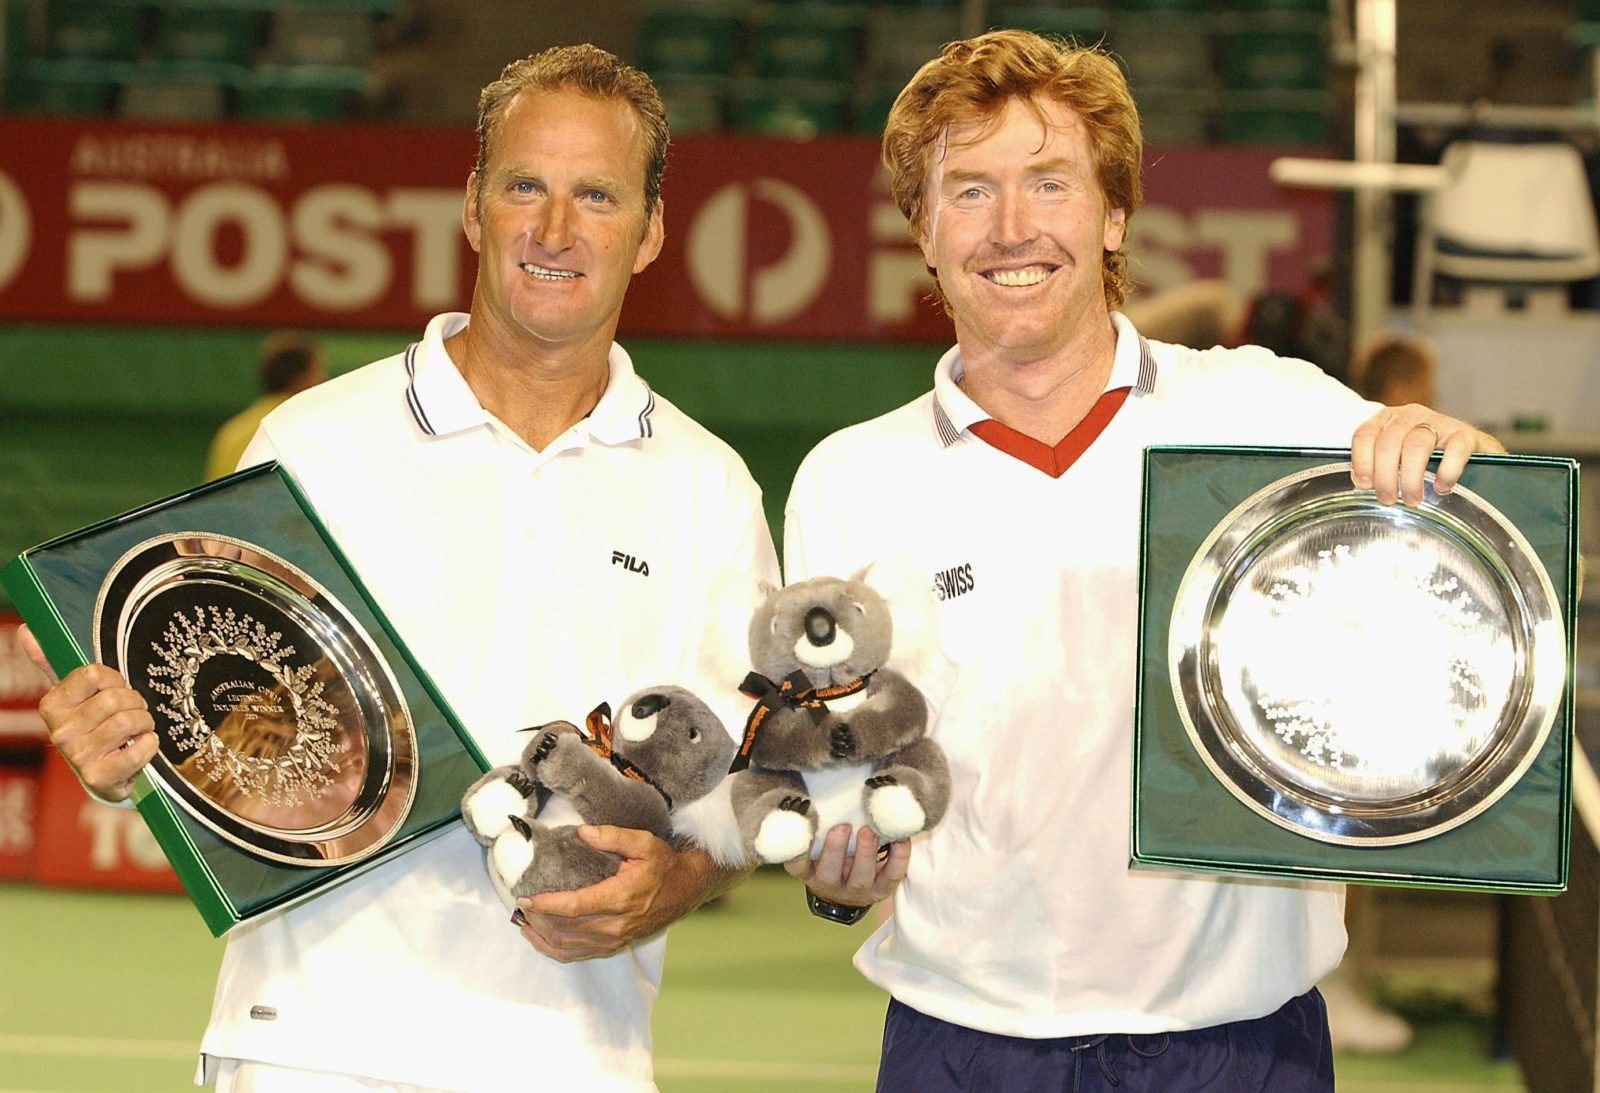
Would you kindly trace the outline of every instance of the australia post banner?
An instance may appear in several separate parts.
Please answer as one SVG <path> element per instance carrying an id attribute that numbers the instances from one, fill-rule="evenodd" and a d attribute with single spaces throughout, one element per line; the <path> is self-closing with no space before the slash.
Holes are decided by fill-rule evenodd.
<path id="1" fill-rule="evenodd" d="M 417 329 L 438 311 L 466 308 L 477 263 L 461 228 L 462 197 L 476 149 L 473 130 L 382 126 L 179 125 L 0 117 L 0 320 Z M 949 322 L 928 300 L 925 265 L 890 197 L 874 138 L 854 135 L 795 142 L 743 135 L 702 135 L 674 140 L 664 189 L 667 230 L 663 254 L 631 287 L 623 319 L 624 334 L 945 341 Z M 1133 219 L 1130 244 L 1135 277 L 1153 289 L 1200 277 L 1222 277 L 1247 297 L 1265 290 L 1296 291 L 1331 245 L 1331 201 L 1324 193 L 1283 189 L 1267 180 L 1272 150 L 1239 147 L 1147 148 L 1144 205 Z"/>

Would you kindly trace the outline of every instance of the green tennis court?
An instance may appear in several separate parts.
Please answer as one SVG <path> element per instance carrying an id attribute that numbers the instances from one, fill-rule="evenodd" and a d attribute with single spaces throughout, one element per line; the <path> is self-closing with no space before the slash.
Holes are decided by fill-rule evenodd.
<path id="1" fill-rule="evenodd" d="M 0 918 L 6 939 L 0 950 L 0 1093 L 154 1093 L 187 1089 L 223 943 L 212 940 L 182 897 L 54 890 L 24 885 L 0 885 Z M 884 995 L 856 975 L 848 959 L 867 927 L 847 929 L 809 917 L 797 883 L 778 870 L 761 870 L 729 896 L 673 927 L 655 1026 L 658 1082 L 664 1093 L 839 1093 L 872 1089 Z M 1492 1059 L 1489 1017 L 1446 1005 L 1408 1012 L 1416 1025 L 1416 1043 L 1399 1057 L 1340 1059 L 1339 1086 L 1344 1093 L 1512 1093 L 1523 1088 L 1513 1063 Z"/>

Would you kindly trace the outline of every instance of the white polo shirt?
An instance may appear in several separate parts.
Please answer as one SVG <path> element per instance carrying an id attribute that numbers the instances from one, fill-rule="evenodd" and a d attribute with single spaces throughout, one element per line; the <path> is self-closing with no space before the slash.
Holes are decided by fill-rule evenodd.
<path id="1" fill-rule="evenodd" d="M 868 978 L 920 1012 L 969 1027 L 1028 1038 L 1179 1030 L 1262 1016 L 1306 990 L 1337 964 L 1344 946 L 1342 887 L 1128 869 L 1142 452 L 1159 442 L 1347 446 L 1356 427 L 1377 409 L 1305 362 L 1281 359 L 1259 348 L 1199 352 L 1142 340 L 1127 320 L 1114 314 L 1117 344 L 1109 389 L 1133 388 L 1105 430 L 1056 478 L 974 436 L 970 426 L 988 416 L 958 389 L 960 351 L 952 348 L 938 363 L 932 392 L 884 416 L 825 439 L 802 463 L 786 507 L 786 580 L 876 567 L 866 578 L 895 592 L 896 647 L 913 653 L 900 664 L 928 695 L 935 711 L 932 733 L 950 757 L 954 787 L 949 813 L 934 831 L 918 840 L 891 919 L 865 941 L 855 963 Z"/>
<path id="2" fill-rule="evenodd" d="M 420 344 L 312 389 L 268 416 L 240 465 L 277 458 L 288 468 L 374 597 L 492 764 L 514 761 L 527 740 L 515 730 L 558 719 L 578 721 L 594 706 L 656 683 L 681 683 L 711 702 L 736 734 L 748 703 L 735 691 L 746 664 L 745 628 L 777 564 L 755 483 L 734 451 L 649 389 L 620 347 L 612 346 L 608 387 L 592 414 L 538 453 L 480 406 L 441 344 L 468 320 L 448 313 L 432 320 Z M 460 825 L 310 902 L 240 928 L 229 938 L 202 1053 L 455 1090 L 527 1089 L 652 1090 L 648 1017 L 660 978 L 665 939 L 657 937 L 613 957 L 563 965 L 534 951 L 511 924 L 487 877 L 481 849 Z"/>

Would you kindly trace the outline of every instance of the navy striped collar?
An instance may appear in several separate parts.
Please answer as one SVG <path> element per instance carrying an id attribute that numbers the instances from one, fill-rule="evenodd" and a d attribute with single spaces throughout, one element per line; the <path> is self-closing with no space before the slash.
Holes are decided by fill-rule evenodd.
<path id="1" fill-rule="evenodd" d="M 969 398 L 958 386 L 963 374 L 959 345 L 947 351 L 936 366 L 933 399 L 933 420 L 941 445 L 947 447 L 955 443 L 973 423 L 989 419 L 990 415 Z M 1105 389 L 1131 388 L 1134 395 L 1147 395 L 1154 391 L 1157 378 L 1157 365 L 1150 345 L 1121 313 L 1112 313 L 1111 318 L 1117 337 L 1111 373 Z"/>
<path id="2" fill-rule="evenodd" d="M 493 417 L 483 408 L 444 348 L 444 341 L 466 327 L 469 317 L 464 313 L 446 313 L 431 320 L 421 341 L 408 346 L 403 355 L 407 381 L 405 397 L 410 412 L 419 429 L 428 436 L 445 436 L 490 423 Z M 618 444 L 653 436 L 652 415 L 657 401 L 647 383 L 635 372 L 629 354 L 614 342 L 608 354 L 609 378 L 605 392 L 585 421 L 590 435 L 602 443 Z"/>

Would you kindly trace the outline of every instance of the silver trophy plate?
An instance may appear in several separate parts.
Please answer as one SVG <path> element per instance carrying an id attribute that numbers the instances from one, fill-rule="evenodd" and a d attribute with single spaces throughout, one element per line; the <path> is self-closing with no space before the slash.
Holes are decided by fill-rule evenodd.
<path id="1" fill-rule="evenodd" d="M 148 773 L 192 815 L 225 840 L 257 856 L 286 864 L 326 866 L 355 863 L 373 855 L 396 833 L 410 808 L 415 790 L 416 737 L 403 695 L 388 666 L 359 625 L 314 581 L 284 560 L 242 540 L 195 531 L 145 540 L 121 556 L 102 584 L 93 621 L 96 659 L 118 670 L 148 701 L 161 745 Z"/>
<path id="2" fill-rule="evenodd" d="M 1348 462 L 1317 467 L 1278 480 L 1246 499 L 1213 530 L 1188 566 L 1174 602 L 1167 650 L 1172 686 L 1188 736 L 1212 772 L 1239 801 L 1282 827 L 1327 843 L 1356 846 L 1398 846 L 1449 831 L 1487 809 L 1517 782 L 1544 743 L 1560 707 L 1567 646 L 1552 581 L 1525 539 L 1495 508 L 1463 487 L 1438 496 L 1430 473 L 1420 506 L 1382 506 L 1371 492 L 1352 488 Z"/>

